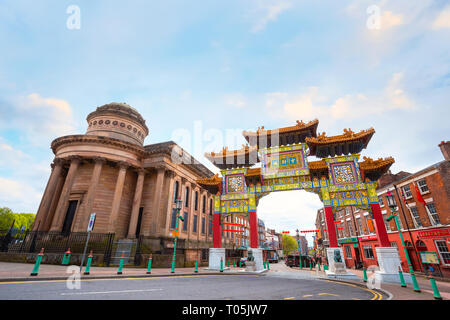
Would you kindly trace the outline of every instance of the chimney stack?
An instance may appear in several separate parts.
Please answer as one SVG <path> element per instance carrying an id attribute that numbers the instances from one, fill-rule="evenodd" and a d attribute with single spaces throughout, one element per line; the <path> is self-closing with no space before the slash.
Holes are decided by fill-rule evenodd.
<path id="1" fill-rule="evenodd" d="M 445 160 L 450 161 L 450 141 L 442 141 L 439 145 L 440 148 Z"/>

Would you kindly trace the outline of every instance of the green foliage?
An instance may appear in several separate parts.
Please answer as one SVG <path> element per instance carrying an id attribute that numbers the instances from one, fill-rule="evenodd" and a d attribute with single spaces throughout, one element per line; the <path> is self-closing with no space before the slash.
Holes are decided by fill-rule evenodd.
<path id="1" fill-rule="evenodd" d="M 296 253 L 298 248 L 298 244 L 294 237 L 291 236 L 286 234 L 283 234 L 282 236 L 283 248 L 283 252 L 284 256 L 288 256 L 287 255 Z"/>
<path id="2" fill-rule="evenodd" d="M 35 218 L 35 214 L 29 213 L 15 213 L 10 209 L 6 207 L 0 209 L 0 230 L 8 230 L 11 226 L 14 220 L 14 225 L 13 227 L 19 230 L 24 226 L 25 230 L 30 229 L 33 223 Z"/>

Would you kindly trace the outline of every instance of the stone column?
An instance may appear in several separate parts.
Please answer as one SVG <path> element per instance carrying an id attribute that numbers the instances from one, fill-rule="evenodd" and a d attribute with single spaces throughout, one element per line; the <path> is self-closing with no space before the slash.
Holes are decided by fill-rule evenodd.
<path id="1" fill-rule="evenodd" d="M 160 215 L 161 201 L 163 187 L 164 181 L 165 169 L 163 168 L 157 168 L 157 171 L 155 187 L 155 191 L 153 195 L 153 214 L 152 214 L 154 218 L 151 229 L 153 234 L 156 236 L 160 233 L 159 224 Z"/>
<path id="2" fill-rule="evenodd" d="M 86 196 L 84 210 L 84 216 L 80 218 L 81 224 L 79 227 L 79 231 L 83 232 L 87 230 L 87 226 L 89 221 L 90 215 L 92 212 L 93 205 L 96 192 L 103 165 L 106 161 L 106 158 L 96 157 L 94 159 L 94 166 L 89 186 Z"/>
<path id="3" fill-rule="evenodd" d="M 168 235 L 169 233 L 170 224 L 171 220 L 172 210 L 174 206 L 174 200 L 173 202 L 174 196 L 174 192 L 175 178 L 176 176 L 174 171 L 167 171 L 167 175 L 169 180 L 170 187 L 169 185 L 169 193 L 166 210 L 165 214 L 166 216 L 165 222 L 163 230 L 165 235 Z"/>
<path id="4" fill-rule="evenodd" d="M 138 175 L 134 196 L 131 215 L 130 220 L 127 239 L 128 238 L 135 238 L 136 236 L 136 229 L 138 220 L 139 212 L 142 196 L 143 187 L 145 174 L 145 170 L 143 169 L 138 169 L 137 171 Z"/>
<path id="5" fill-rule="evenodd" d="M 56 185 L 55 191 L 52 197 L 51 203 L 49 207 L 48 213 L 45 220 L 43 222 L 39 228 L 40 230 L 45 231 L 49 231 L 52 225 L 57 206 L 59 201 L 60 197 L 67 174 L 67 170 L 63 169 L 62 169 L 61 173 L 57 180 Z"/>
<path id="6" fill-rule="evenodd" d="M 108 231 L 110 233 L 115 233 L 116 231 L 115 229 L 118 216 L 123 189 L 127 169 L 129 165 L 125 162 L 121 161 L 117 163 L 119 167 L 118 177 L 116 183 L 115 189 L 110 216 Z"/>
<path id="7" fill-rule="evenodd" d="M 81 161 L 81 157 L 75 156 L 69 158 L 70 162 L 70 166 L 58 203 L 55 213 L 55 217 L 50 231 L 61 231 L 64 219 L 68 206 L 69 198 L 72 187 L 79 165 Z"/>
<path id="8" fill-rule="evenodd" d="M 59 178 L 61 174 L 63 161 L 59 158 L 55 158 L 55 159 L 51 166 L 52 167 L 52 171 L 38 210 L 34 225 L 32 230 L 34 231 L 39 230 L 43 230 L 43 226 L 48 218 L 49 211 L 54 193 L 55 193 Z"/>

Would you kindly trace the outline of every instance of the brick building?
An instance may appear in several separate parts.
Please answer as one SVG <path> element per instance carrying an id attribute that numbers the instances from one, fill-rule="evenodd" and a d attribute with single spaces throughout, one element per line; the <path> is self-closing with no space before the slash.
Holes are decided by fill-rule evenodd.
<path id="1" fill-rule="evenodd" d="M 393 213 L 387 202 L 388 191 L 394 197 L 396 206 L 394 207 L 411 261 L 414 270 L 428 273 L 433 266 L 435 276 L 450 277 L 450 207 L 449 203 L 450 193 L 450 144 L 447 140 L 439 145 L 444 156 L 444 160 L 423 169 L 413 174 L 402 171 L 394 175 L 390 171 L 381 177 L 378 184 L 377 193 L 391 246 L 398 246 L 403 270 L 408 271 L 407 261 L 394 220 L 387 221 L 387 217 Z M 348 267 L 358 267 L 378 264 L 375 247 L 379 246 L 371 212 L 353 207 L 348 207 L 336 213 L 336 225 L 339 245 L 343 246 L 346 263 Z M 318 235 L 326 247 L 327 243 L 326 225 L 323 217 L 323 209 L 319 209 L 316 219 L 316 226 L 320 231 Z M 433 264 L 426 258 L 433 255 L 437 260 L 438 264 Z"/>
<path id="2" fill-rule="evenodd" d="M 204 188 L 197 184 L 197 180 L 213 176 L 212 172 L 172 141 L 147 145 L 143 143 L 149 132 L 144 119 L 135 109 L 124 103 L 111 103 L 98 108 L 87 116 L 88 127 L 85 134 L 64 136 L 54 140 L 51 145 L 55 158 L 52 165 L 52 172 L 49 179 L 38 210 L 33 230 L 45 232 L 61 232 L 62 236 L 77 232 L 85 232 L 90 214 L 95 212 L 97 216 L 93 233 L 113 233 L 116 240 L 125 239 L 132 241 L 139 237 L 147 237 L 149 241 L 148 245 L 154 253 L 170 252 L 173 247 L 173 231 L 176 225 L 175 199 L 182 199 L 181 215 L 185 218 L 180 227 L 179 238 L 187 260 L 195 259 L 199 254 L 199 249 L 203 249 L 203 259 L 212 241 L 212 222 L 213 204 L 212 195 Z M 229 239 L 223 238 L 224 244 Z"/>

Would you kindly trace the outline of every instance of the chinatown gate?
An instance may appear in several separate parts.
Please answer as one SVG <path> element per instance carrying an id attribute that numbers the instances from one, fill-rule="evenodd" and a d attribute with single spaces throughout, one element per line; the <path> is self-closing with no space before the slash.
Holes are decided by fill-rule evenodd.
<path id="1" fill-rule="evenodd" d="M 345 269 L 343 250 L 338 245 L 334 220 L 335 213 L 347 206 L 353 206 L 366 210 L 371 213 L 380 246 L 376 248 L 380 271 L 376 271 L 376 277 L 383 281 L 397 281 L 400 259 L 397 248 L 390 246 L 376 191 L 378 178 L 395 162 L 393 158 L 373 160 L 365 157 L 360 161 L 360 152 L 366 148 L 375 131 L 373 128 L 356 133 L 347 128 L 342 135 L 326 137 L 325 133 L 317 134 L 318 119 L 306 123 L 302 121 L 291 127 L 268 130 L 261 127 L 255 132 L 244 131 L 243 135 L 248 143 L 238 150 L 230 150 L 226 147 L 219 153 L 210 152 L 205 155 L 214 165 L 221 169 L 221 176 L 217 175 L 196 181 L 214 195 L 213 246 L 210 250 L 209 261 L 209 269 L 219 269 L 221 259 L 225 262 L 225 250 L 222 246 L 222 231 L 225 224 L 224 218 L 232 214 L 248 216 L 250 224 L 250 248 L 255 259 L 257 272 L 263 270 L 262 249 L 258 248 L 257 202 L 264 196 L 272 192 L 294 190 L 304 190 L 317 194 L 323 203 L 329 241 L 327 256 L 329 267 L 328 276 L 355 277 Z M 316 161 L 308 161 L 308 156 L 314 156 L 322 160 Z M 258 163 L 262 164 L 257 168 L 250 168 Z"/>

